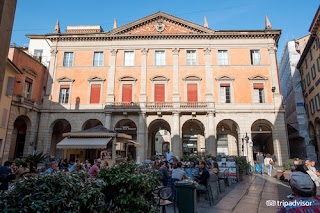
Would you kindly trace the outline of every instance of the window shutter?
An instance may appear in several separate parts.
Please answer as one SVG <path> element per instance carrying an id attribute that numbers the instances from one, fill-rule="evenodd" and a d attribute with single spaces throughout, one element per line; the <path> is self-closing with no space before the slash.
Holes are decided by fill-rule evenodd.
<path id="1" fill-rule="evenodd" d="M 6 127 L 6 123 L 7 119 L 8 111 L 5 107 L 2 112 L 2 115 L 1 128 L 5 128 Z"/>
<path id="2" fill-rule="evenodd" d="M 254 89 L 253 91 L 254 99 L 254 103 L 259 103 L 259 89 Z"/>
<path id="3" fill-rule="evenodd" d="M 228 83 L 223 83 L 219 85 L 222 87 L 230 87 L 230 84 Z"/>
<path id="4" fill-rule="evenodd" d="M 155 102 L 165 102 L 165 85 L 163 84 L 155 84 L 155 92 L 154 96 L 155 98 Z"/>
<path id="5" fill-rule="evenodd" d="M 122 87 L 122 102 L 132 102 L 132 85 L 130 84 L 123 84 Z"/>
<path id="6" fill-rule="evenodd" d="M 14 87 L 15 79 L 14 77 L 9 77 L 8 79 L 6 92 L 6 96 L 13 96 Z"/>
<path id="7" fill-rule="evenodd" d="M 69 89 L 71 87 L 68 85 L 60 85 L 60 89 Z"/>
<path id="8" fill-rule="evenodd" d="M 100 97 L 101 85 L 99 84 L 92 84 L 91 87 L 90 99 L 90 103 L 100 103 Z"/>
<path id="9" fill-rule="evenodd" d="M 253 85 L 254 89 L 263 89 L 264 87 L 263 83 L 254 83 Z"/>
<path id="10" fill-rule="evenodd" d="M 197 84 L 187 84 L 187 98 L 188 102 L 196 102 L 198 101 L 197 92 Z"/>

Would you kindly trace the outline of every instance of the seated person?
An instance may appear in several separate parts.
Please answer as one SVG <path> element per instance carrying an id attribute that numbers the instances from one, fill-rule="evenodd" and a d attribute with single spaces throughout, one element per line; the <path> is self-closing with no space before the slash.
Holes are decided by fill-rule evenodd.
<path id="1" fill-rule="evenodd" d="M 317 187 L 319 187 L 320 185 L 320 179 L 317 175 L 317 174 L 313 169 L 310 161 L 308 160 L 305 161 L 306 171 L 307 173 L 311 178 L 314 182 Z"/>
<path id="2" fill-rule="evenodd" d="M 198 181 L 199 185 L 198 188 L 201 189 L 206 188 L 208 179 L 210 178 L 210 175 L 207 169 L 206 168 L 206 163 L 205 161 L 201 161 L 199 167 L 200 168 L 199 172 L 199 176 Z"/>
<path id="3" fill-rule="evenodd" d="M 170 178 L 175 179 L 180 181 L 188 177 L 187 176 L 187 175 L 185 171 L 183 170 L 182 169 L 182 164 L 181 162 L 177 162 L 177 168 L 173 169 L 172 172 L 172 177 Z"/>
<path id="4" fill-rule="evenodd" d="M 199 176 L 198 170 L 195 168 L 195 163 L 196 162 L 192 161 L 190 163 L 189 169 L 188 167 L 185 171 L 188 177 L 188 178 L 193 179 L 194 179 L 198 176 Z"/>
<path id="5" fill-rule="evenodd" d="M 295 205 L 290 205 L 282 206 L 278 211 L 278 213 L 293 212 L 308 212 L 312 213 L 319 212 L 320 206 L 320 200 L 315 196 L 316 194 L 316 188 L 314 183 L 310 177 L 306 174 L 299 171 L 295 171 L 297 172 L 292 172 L 290 176 L 290 183 L 291 189 L 294 194 L 294 200 L 290 202 L 295 202 Z M 305 205 L 307 201 L 311 205 Z"/>
<path id="6" fill-rule="evenodd" d="M 212 167 L 211 172 L 217 175 L 219 175 L 219 167 L 217 162 L 213 162 L 212 165 Z"/>

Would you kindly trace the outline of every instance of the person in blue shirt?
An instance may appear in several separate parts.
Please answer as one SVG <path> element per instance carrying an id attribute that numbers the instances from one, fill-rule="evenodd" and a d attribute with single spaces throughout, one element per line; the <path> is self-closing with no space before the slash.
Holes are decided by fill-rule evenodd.
<path id="1" fill-rule="evenodd" d="M 50 167 L 42 174 L 46 174 L 55 173 L 58 171 L 58 167 L 57 163 L 53 161 L 54 162 L 50 162 Z"/>
<path id="2" fill-rule="evenodd" d="M 190 161 L 189 169 L 188 167 L 185 171 L 188 177 L 188 178 L 193 179 L 197 179 L 195 178 L 199 176 L 198 170 L 195 168 L 195 163 L 194 161 Z"/>

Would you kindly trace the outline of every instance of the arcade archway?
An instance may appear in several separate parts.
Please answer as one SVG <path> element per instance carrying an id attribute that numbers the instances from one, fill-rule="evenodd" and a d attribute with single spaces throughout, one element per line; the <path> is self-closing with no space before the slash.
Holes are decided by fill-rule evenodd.
<path id="1" fill-rule="evenodd" d="M 168 122 L 162 119 L 157 119 L 153 121 L 149 124 L 148 131 L 148 141 L 149 141 L 147 154 L 148 158 L 155 155 L 164 155 L 165 153 L 168 149 L 172 150 L 171 143 L 171 130 L 170 126 Z"/>
<path id="2" fill-rule="evenodd" d="M 185 122 L 182 127 L 182 151 L 183 155 L 198 154 L 196 155 L 204 154 L 205 152 L 205 146 L 204 129 L 204 125 L 198 120 L 194 119 L 190 119 Z"/>
<path id="3" fill-rule="evenodd" d="M 63 119 L 58 119 L 60 120 L 56 120 L 52 125 L 52 133 L 50 151 L 50 155 L 53 156 L 58 159 L 62 159 L 64 157 L 62 149 L 57 149 L 57 143 L 58 143 L 63 139 L 62 134 L 64 133 L 71 132 L 71 126 L 69 122 L 67 120 Z M 74 161 L 75 159 L 76 158 L 72 156 L 69 158 L 74 158 L 69 160 L 71 160 Z"/>
<path id="4" fill-rule="evenodd" d="M 234 121 L 230 119 L 224 119 L 218 123 L 216 131 L 217 133 L 217 155 L 235 155 L 240 156 L 240 151 L 241 149 L 243 153 L 243 148 L 242 144 L 239 143 L 238 139 L 239 125 Z"/>

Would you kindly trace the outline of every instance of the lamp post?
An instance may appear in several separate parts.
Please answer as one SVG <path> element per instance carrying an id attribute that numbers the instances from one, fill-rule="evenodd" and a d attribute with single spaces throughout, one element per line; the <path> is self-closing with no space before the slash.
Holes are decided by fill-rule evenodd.
<path id="1" fill-rule="evenodd" d="M 246 148 L 246 153 L 248 157 L 249 152 L 248 151 L 248 146 L 249 138 L 247 134 L 247 131 L 244 137 L 243 135 L 242 142 L 242 148 L 243 156 L 245 156 L 244 148 Z M 244 141 L 246 141 L 246 146 L 243 145 L 245 145 Z"/>

